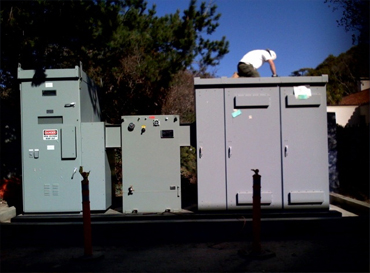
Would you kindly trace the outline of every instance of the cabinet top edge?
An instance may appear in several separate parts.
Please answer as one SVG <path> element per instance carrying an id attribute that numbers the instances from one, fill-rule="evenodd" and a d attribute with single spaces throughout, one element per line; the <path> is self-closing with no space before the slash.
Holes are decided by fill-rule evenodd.
<path id="1" fill-rule="evenodd" d="M 306 76 L 298 77 L 267 77 L 249 78 L 245 77 L 237 78 L 208 78 L 204 79 L 198 77 L 194 78 L 194 88 L 200 87 L 201 88 L 205 86 L 219 87 L 238 86 L 270 86 L 293 85 L 302 85 L 306 84 L 311 85 L 325 85 L 328 81 L 328 75 L 324 75 L 320 76 L 314 76 L 310 77 Z"/>

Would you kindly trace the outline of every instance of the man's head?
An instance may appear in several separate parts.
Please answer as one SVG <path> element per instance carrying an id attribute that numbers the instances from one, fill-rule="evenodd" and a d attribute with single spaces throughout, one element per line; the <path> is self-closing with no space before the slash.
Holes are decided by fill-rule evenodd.
<path id="1" fill-rule="evenodd" d="M 272 50 L 268 49 L 266 49 L 266 50 L 270 55 L 272 58 L 272 60 L 275 60 L 277 57 L 276 53 Z"/>

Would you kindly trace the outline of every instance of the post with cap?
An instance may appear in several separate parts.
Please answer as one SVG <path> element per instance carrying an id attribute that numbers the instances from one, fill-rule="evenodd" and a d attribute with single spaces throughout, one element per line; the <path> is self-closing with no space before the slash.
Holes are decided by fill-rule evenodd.
<path id="1" fill-rule="evenodd" d="M 77 260 L 85 261 L 89 261 L 99 259 L 104 257 L 104 254 L 101 252 L 95 252 L 93 255 L 92 244 L 92 238 L 91 217 L 90 204 L 89 183 L 88 179 L 90 172 L 84 172 L 82 166 L 80 166 L 79 171 L 83 179 L 81 182 L 82 190 L 83 220 L 84 245 L 84 256 L 77 258 Z"/>
<path id="2" fill-rule="evenodd" d="M 259 175 L 259 170 L 257 169 L 252 169 L 253 172 L 254 170 L 253 181 L 253 235 L 252 252 L 256 254 L 261 253 L 261 244 L 260 240 L 261 224 L 261 175 Z"/>
<path id="3" fill-rule="evenodd" d="M 248 252 L 242 250 L 238 251 L 240 256 L 250 259 L 264 259 L 274 257 L 276 253 L 270 252 L 272 251 L 266 249 L 262 249 L 260 240 L 261 230 L 261 176 L 258 169 L 251 169 L 254 173 L 253 178 L 253 209 L 252 216 L 253 234 L 252 250 Z"/>
<path id="4" fill-rule="evenodd" d="M 83 171 L 83 167 L 81 166 L 79 171 L 83 178 L 81 182 L 82 189 L 82 193 L 83 215 L 83 219 L 84 241 L 84 255 L 88 257 L 93 255 L 92 250 L 92 244 L 91 223 L 90 201 L 89 198 L 89 182 L 88 177 L 90 173 L 91 172 L 85 172 Z"/>

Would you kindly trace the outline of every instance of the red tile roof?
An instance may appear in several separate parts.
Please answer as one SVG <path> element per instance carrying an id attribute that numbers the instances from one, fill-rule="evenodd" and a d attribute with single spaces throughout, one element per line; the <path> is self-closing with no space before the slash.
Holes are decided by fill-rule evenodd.
<path id="1" fill-rule="evenodd" d="M 360 105 L 369 104 L 370 99 L 370 95 L 369 91 L 370 89 L 368 89 L 343 97 L 342 100 L 337 104 L 340 105 Z"/>

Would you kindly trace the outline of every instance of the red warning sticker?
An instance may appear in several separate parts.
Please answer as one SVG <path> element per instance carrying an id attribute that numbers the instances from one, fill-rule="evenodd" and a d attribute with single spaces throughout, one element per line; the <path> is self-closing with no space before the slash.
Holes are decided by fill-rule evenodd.
<path id="1" fill-rule="evenodd" d="M 43 140 L 58 140 L 58 130 L 56 129 L 44 129 L 43 132 Z"/>

